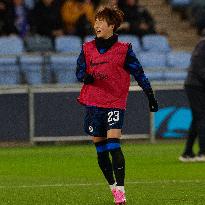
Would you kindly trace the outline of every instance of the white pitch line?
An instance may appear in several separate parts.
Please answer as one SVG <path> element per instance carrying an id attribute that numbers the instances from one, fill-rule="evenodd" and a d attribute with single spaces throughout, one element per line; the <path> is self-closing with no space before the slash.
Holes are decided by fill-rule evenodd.
<path id="1" fill-rule="evenodd" d="M 38 188 L 59 187 L 70 187 L 75 186 L 73 187 L 88 186 L 103 186 L 107 184 L 105 183 L 74 183 L 68 184 L 70 183 L 65 184 L 61 183 L 63 184 L 45 184 L 27 185 L 9 185 L 11 186 L 5 185 L 0 185 L 0 189 L 4 189 L 27 188 Z M 139 181 L 127 182 L 124 184 L 181 184 L 198 183 L 205 183 L 205 180 L 158 180 L 154 181 Z"/>

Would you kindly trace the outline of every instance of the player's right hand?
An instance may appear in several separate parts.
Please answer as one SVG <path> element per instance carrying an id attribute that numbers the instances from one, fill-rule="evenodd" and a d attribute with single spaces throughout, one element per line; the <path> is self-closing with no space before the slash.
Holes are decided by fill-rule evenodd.
<path id="1" fill-rule="evenodd" d="M 91 74 L 87 74 L 87 72 L 84 77 L 84 81 L 83 79 L 84 84 L 88 85 L 86 84 L 92 84 L 94 82 L 94 78 Z"/>

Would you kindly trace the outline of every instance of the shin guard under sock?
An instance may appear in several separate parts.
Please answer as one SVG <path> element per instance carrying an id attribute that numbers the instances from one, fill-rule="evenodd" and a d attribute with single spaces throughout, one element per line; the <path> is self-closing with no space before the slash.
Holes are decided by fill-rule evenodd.
<path id="1" fill-rule="evenodd" d="M 103 173 L 103 174 L 108 182 L 110 184 L 108 185 L 113 185 L 115 182 L 113 174 L 113 169 L 111 161 L 109 157 L 109 152 L 107 150 L 107 144 L 106 146 L 107 141 L 103 141 L 101 142 L 95 143 L 96 149 L 97 150 L 98 162 L 99 166 Z"/>
<path id="2" fill-rule="evenodd" d="M 120 147 L 120 140 L 115 138 L 109 138 L 107 142 L 107 148 L 111 154 L 112 158 L 112 163 L 114 171 L 115 177 L 117 184 L 117 186 L 124 186 L 125 170 L 125 161 L 124 156 Z"/>

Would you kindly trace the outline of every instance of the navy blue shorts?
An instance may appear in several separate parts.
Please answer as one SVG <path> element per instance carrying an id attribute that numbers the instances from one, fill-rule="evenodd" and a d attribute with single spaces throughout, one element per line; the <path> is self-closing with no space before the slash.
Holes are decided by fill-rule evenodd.
<path id="1" fill-rule="evenodd" d="M 92 136 L 106 137 L 107 135 L 107 131 L 111 129 L 122 129 L 124 117 L 124 110 L 115 108 L 105 108 L 91 107 L 87 106 L 86 109 L 86 115 L 84 121 L 84 129 L 86 133 Z"/>

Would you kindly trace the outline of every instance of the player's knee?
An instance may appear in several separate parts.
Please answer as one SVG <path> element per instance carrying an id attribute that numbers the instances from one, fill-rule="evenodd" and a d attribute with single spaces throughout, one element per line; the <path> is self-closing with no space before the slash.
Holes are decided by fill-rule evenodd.
<path id="1" fill-rule="evenodd" d="M 97 138 L 93 138 L 93 141 L 95 145 L 97 153 L 99 154 L 104 152 L 107 151 L 107 139 L 102 138 L 102 140 L 98 140 Z"/>
<path id="2" fill-rule="evenodd" d="M 111 152 L 114 150 L 120 149 L 121 147 L 120 143 L 120 139 L 118 138 L 108 138 L 107 141 L 107 150 Z"/>

